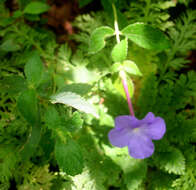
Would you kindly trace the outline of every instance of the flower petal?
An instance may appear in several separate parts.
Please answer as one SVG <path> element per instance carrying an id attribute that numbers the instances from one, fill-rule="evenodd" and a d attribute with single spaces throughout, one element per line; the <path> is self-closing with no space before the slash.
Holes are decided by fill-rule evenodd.
<path id="1" fill-rule="evenodd" d="M 153 154 L 154 150 L 154 145 L 151 140 L 150 138 L 149 138 L 145 135 L 136 135 L 138 134 L 134 135 L 131 139 L 132 140 L 129 140 L 128 148 L 130 156 L 132 156 L 134 158 L 139 159 L 143 159 L 149 157 Z"/>
<path id="2" fill-rule="evenodd" d="M 166 131 L 166 126 L 164 120 L 160 117 L 156 117 L 153 122 L 154 123 L 144 125 L 141 127 L 140 128 L 141 132 L 145 134 L 149 137 L 154 140 L 158 140 L 162 138 Z"/>
<path id="3" fill-rule="evenodd" d="M 139 121 L 136 117 L 128 115 L 121 115 L 123 116 L 119 116 L 115 118 L 115 127 L 116 129 L 129 128 L 134 128 L 138 126 L 139 125 Z"/>
<path id="4" fill-rule="evenodd" d="M 128 145 L 130 138 L 130 137 L 129 133 L 127 129 L 113 129 L 108 133 L 108 137 L 110 142 L 113 146 L 121 147 L 120 148 Z"/>
<path id="5" fill-rule="evenodd" d="M 145 118 L 141 120 L 143 124 L 144 123 L 152 123 L 156 117 L 154 115 L 152 112 L 149 112 L 145 117 Z"/>

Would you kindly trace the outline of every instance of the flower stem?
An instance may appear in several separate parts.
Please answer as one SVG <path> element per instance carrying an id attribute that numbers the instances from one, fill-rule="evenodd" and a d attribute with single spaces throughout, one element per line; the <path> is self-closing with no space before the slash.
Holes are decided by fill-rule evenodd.
<path id="1" fill-rule="evenodd" d="M 126 76 L 124 71 L 120 71 L 120 75 L 124 89 L 126 96 L 129 109 L 131 115 L 134 116 L 135 116 L 131 100 L 129 92 L 127 83 Z"/>
<path id="2" fill-rule="evenodd" d="M 117 43 L 120 43 L 120 32 L 118 26 L 117 15 L 116 8 L 114 4 L 112 4 L 113 11 L 114 15 L 114 24 L 116 37 Z"/>
<path id="3" fill-rule="evenodd" d="M 130 95 L 128 89 L 127 81 L 126 79 L 126 75 L 124 71 L 122 69 L 120 72 L 120 78 L 121 78 L 124 89 L 126 96 L 129 109 L 131 115 L 134 116 L 135 116 L 131 100 Z M 114 15 L 114 23 L 116 38 L 117 43 L 120 43 L 120 32 L 118 26 L 117 15 L 116 8 L 114 4 L 112 4 L 113 11 Z"/>

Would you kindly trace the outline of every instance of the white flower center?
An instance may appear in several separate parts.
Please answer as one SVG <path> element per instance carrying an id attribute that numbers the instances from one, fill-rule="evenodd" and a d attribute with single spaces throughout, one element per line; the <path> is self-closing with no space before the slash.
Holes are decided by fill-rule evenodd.
<path id="1" fill-rule="evenodd" d="M 138 128 L 139 127 L 133 129 L 134 134 L 135 133 L 137 133 L 141 130 Z"/>

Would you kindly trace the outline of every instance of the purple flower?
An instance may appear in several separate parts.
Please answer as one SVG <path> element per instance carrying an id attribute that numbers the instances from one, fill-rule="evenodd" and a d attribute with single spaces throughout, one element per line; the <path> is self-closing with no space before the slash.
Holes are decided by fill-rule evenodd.
<path id="1" fill-rule="evenodd" d="M 128 150 L 130 155 L 134 158 L 139 159 L 143 159 L 149 157 L 153 154 L 154 150 L 154 145 L 152 141 L 153 140 L 158 140 L 162 138 L 165 133 L 166 129 L 166 126 L 164 120 L 160 117 L 155 117 L 153 113 L 149 112 L 145 117 L 144 119 L 140 120 L 139 121 L 136 117 L 127 115 L 119 116 L 115 118 L 115 128 L 110 131 L 108 135 L 110 141 L 112 145 L 122 148 L 123 147 L 128 146 Z"/>

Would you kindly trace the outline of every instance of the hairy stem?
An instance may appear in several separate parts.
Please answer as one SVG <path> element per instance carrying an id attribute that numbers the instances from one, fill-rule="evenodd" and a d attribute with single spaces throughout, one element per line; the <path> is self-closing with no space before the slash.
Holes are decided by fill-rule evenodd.
<path id="1" fill-rule="evenodd" d="M 114 15 L 114 24 L 116 37 L 117 43 L 120 43 L 120 32 L 118 26 L 117 15 L 116 8 L 114 4 L 112 4 L 113 11 Z"/>
<path id="2" fill-rule="evenodd" d="M 135 115 L 134 112 L 130 96 L 128 89 L 127 80 L 126 81 L 126 76 L 125 72 L 121 70 L 120 73 L 120 78 L 121 78 L 124 89 L 126 96 L 129 109 L 131 115 L 133 116 Z M 114 23 L 116 38 L 117 43 L 120 43 L 120 32 L 118 26 L 117 15 L 116 8 L 114 4 L 112 4 L 113 11 L 114 15 Z"/>
<path id="3" fill-rule="evenodd" d="M 128 88 L 125 72 L 124 71 L 120 71 L 120 75 L 124 89 L 126 96 L 129 109 L 131 115 L 134 116 L 135 116 L 131 100 L 130 95 L 128 89 Z"/>

